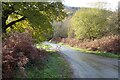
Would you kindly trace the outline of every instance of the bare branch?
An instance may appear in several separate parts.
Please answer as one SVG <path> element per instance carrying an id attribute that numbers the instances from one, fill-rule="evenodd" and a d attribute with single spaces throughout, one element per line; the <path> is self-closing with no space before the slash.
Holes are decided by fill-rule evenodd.
<path id="1" fill-rule="evenodd" d="M 16 23 L 26 19 L 26 17 L 23 17 L 15 21 L 10 22 L 10 23 L 5 26 L 6 28 L 10 27 Z"/>

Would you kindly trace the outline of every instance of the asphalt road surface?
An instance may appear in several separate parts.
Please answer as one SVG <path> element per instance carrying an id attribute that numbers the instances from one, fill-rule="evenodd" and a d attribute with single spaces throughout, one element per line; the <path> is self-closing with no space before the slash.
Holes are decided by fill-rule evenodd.
<path id="1" fill-rule="evenodd" d="M 47 44 L 51 45 L 53 49 L 57 49 L 58 46 L 59 48 L 59 51 L 62 55 L 63 53 L 63 55 L 68 62 L 73 72 L 73 78 L 118 78 L 118 59 L 106 58 L 107 57 L 98 56 L 93 54 L 89 54 L 78 51 L 68 47 L 64 46 L 59 47 L 59 45 L 59 44 L 52 43 L 46 42 L 44 43 Z"/>

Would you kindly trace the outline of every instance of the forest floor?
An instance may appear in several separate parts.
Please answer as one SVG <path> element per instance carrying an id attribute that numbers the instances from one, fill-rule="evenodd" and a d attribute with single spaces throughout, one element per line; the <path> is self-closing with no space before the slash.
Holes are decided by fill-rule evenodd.
<path id="1" fill-rule="evenodd" d="M 76 78 L 118 78 L 118 59 L 110 58 L 105 57 L 96 55 L 94 54 L 87 54 L 83 52 L 81 52 L 72 48 L 65 46 L 53 43 L 47 42 L 44 43 L 53 46 L 51 47 L 55 49 L 58 46 L 62 46 L 59 49 L 59 53 L 61 53 L 69 64 L 71 68 L 73 73 L 73 77 Z"/>

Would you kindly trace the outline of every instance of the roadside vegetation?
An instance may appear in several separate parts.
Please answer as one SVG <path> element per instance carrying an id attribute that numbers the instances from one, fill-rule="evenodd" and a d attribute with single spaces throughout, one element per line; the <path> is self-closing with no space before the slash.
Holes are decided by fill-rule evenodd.
<path id="1" fill-rule="evenodd" d="M 58 38 L 50 40 L 53 42 L 56 42 L 62 45 L 64 45 L 80 51 L 82 52 L 94 54 L 107 57 L 116 58 L 120 58 L 119 43 L 119 38 L 118 37 L 114 38 L 116 37 L 111 38 L 113 37 L 107 37 L 93 41 L 84 41 L 86 42 L 78 40 L 71 38 Z"/>
<path id="2" fill-rule="evenodd" d="M 40 43 L 33 46 L 32 39 L 28 34 L 24 33 L 13 33 L 15 34 L 10 34 L 9 38 L 7 35 L 7 39 L 4 41 L 3 46 L 3 60 L 2 64 L 3 70 L 3 77 L 7 78 L 12 77 L 10 78 L 15 79 L 30 78 L 28 79 L 37 78 L 68 78 L 72 76 L 72 72 L 70 67 L 69 65 L 61 54 L 56 51 L 58 50 L 52 50 L 50 45 L 47 45 L 43 43 Z"/>
<path id="3" fill-rule="evenodd" d="M 68 64 L 68 62 L 67 64 L 63 57 L 56 52 L 49 52 L 49 58 L 45 61 L 44 62 L 44 68 L 42 70 L 38 69 L 36 68 L 38 67 L 33 67 L 29 66 L 26 70 L 29 78 L 70 78 L 72 75 L 71 69 L 70 68 Z"/>
<path id="4" fill-rule="evenodd" d="M 106 57 L 119 59 L 120 57 L 119 53 L 114 54 L 109 52 L 98 51 L 94 51 L 86 49 L 83 49 L 79 47 L 75 46 L 74 47 L 70 45 L 63 43 L 62 44 L 61 42 L 57 44 L 64 45 L 73 49 L 77 50 L 81 52 L 93 54 Z"/>
<path id="5" fill-rule="evenodd" d="M 28 66 L 26 69 L 28 77 L 29 78 L 68 78 L 72 77 L 72 73 L 71 68 L 70 68 L 68 63 L 65 61 L 64 57 L 57 52 L 58 51 L 50 50 L 51 46 L 50 45 L 46 45 L 41 43 L 42 44 L 37 44 L 37 48 L 39 45 L 39 48 L 42 48 L 46 50 L 47 52 L 48 50 L 47 54 L 48 56 L 46 60 L 44 60 L 43 65 L 44 63 L 43 69 L 39 69 L 39 64 L 38 67 L 34 66 Z"/>
<path id="6" fill-rule="evenodd" d="M 51 46 L 43 44 L 38 44 L 44 46 L 44 49 L 48 50 L 47 51 L 46 55 L 47 53 L 47 58 L 42 61 L 42 63 L 40 62 L 38 62 L 38 64 L 42 64 L 42 68 L 40 65 L 35 66 L 31 64 L 27 64 L 26 69 L 27 76 L 29 79 L 38 78 L 68 78 L 72 77 L 72 73 L 71 68 L 70 68 L 68 63 L 67 63 L 62 55 L 61 55 L 56 51 L 51 50 L 47 47 L 49 46 L 50 48 Z M 16 77 L 19 78 L 19 77 L 20 76 Z"/>

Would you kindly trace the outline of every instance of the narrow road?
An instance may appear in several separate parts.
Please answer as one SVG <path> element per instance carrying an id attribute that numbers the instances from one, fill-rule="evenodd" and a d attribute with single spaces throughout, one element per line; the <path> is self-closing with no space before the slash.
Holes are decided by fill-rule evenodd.
<path id="1" fill-rule="evenodd" d="M 70 65 L 70 66 L 73 71 L 73 76 L 74 74 L 73 78 L 118 78 L 118 61 L 117 59 L 113 59 L 100 56 L 95 55 L 93 54 L 89 54 L 78 51 L 71 48 L 69 48 L 65 46 L 61 46 L 60 50 L 59 51 L 62 55 L 63 53 L 63 55 Z M 55 48 L 59 45 L 57 44 L 46 42 L 45 42 L 45 44 L 49 44 L 50 45 L 54 48 Z"/>

